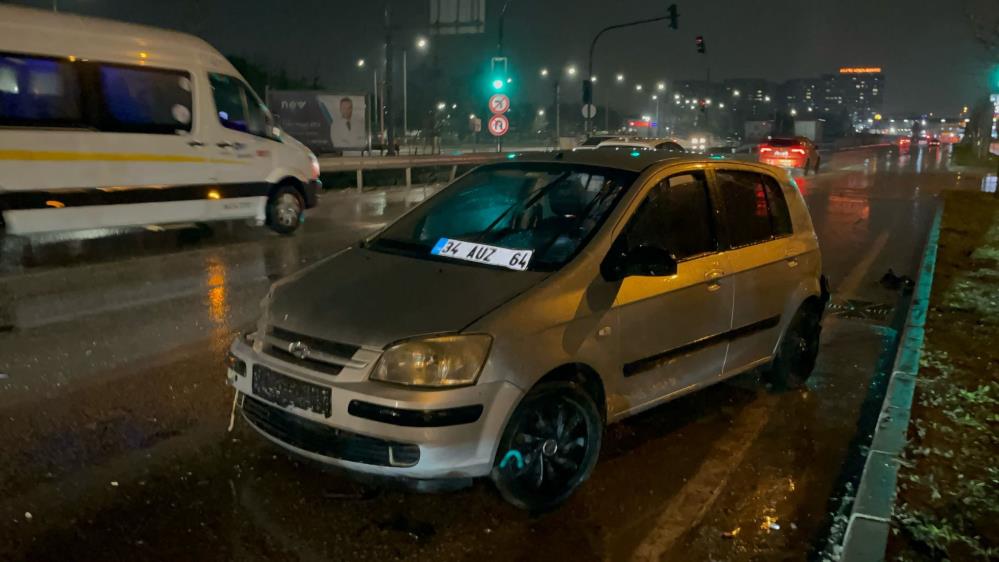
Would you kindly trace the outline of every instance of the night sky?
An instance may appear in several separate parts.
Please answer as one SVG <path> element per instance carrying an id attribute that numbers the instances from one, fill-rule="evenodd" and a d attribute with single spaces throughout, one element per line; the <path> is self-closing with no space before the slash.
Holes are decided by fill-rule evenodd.
<path id="1" fill-rule="evenodd" d="M 886 112 L 934 112 L 939 115 L 955 115 L 986 87 L 986 51 L 974 42 L 966 11 L 971 10 L 980 20 L 999 21 L 999 0 L 829 0 L 820 3 L 797 0 L 676 0 L 680 10 L 680 30 L 672 31 L 663 23 L 612 33 L 602 39 L 597 52 L 598 87 L 608 87 L 613 73 L 624 72 L 629 83 L 654 84 L 657 80 L 700 79 L 710 70 L 712 79 L 759 77 L 775 80 L 814 76 L 846 66 L 881 66 L 886 74 Z M 380 51 L 383 0 L 58 0 L 60 10 L 171 28 L 200 35 L 224 53 L 242 55 L 274 68 L 284 66 L 292 76 L 318 76 L 328 87 L 358 90 L 369 86 L 372 77 L 354 66 L 358 56 L 374 61 Z M 607 24 L 664 14 L 667 1 L 637 0 L 513 0 L 507 18 L 506 49 L 532 100 L 548 94 L 537 75 L 539 67 L 562 68 L 572 61 L 583 71 L 590 38 Z M 486 0 L 490 16 L 486 35 L 430 38 L 442 66 L 465 71 L 493 54 L 496 41 L 496 17 L 502 0 Z M 394 0 L 399 46 L 411 46 L 415 36 L 426 32 L 430 13 L 427 0 Z M 410 52 L 411 67 L 416 71 L 434 55 Z M 709 54 L 695 54 L 694 36 L 704 35 Z M 51 0 L 20 0 L 13 3 L 51 8 Z"/>

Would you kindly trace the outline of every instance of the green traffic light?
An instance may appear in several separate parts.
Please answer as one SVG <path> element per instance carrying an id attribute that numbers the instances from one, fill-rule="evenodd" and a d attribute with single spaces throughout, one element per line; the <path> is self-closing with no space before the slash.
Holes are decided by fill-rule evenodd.
<path id="1" fill-rule="evenodd" d="M 492 85 L 495 90 L 502 90 L 504 86 L 504 81 L 500 79 L 496 78 L 498 79 L 493 80 Z"/>

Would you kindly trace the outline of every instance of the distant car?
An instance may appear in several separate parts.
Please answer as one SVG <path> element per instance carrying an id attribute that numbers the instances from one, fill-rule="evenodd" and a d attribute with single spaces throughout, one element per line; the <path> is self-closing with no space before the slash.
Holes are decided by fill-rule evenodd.
<path id="1" fill-rule="evenodd" d="M 931 137 L 933 138 L 929 138 L 927 142 L 927 146 L 931 148 L 936 147 L 940 147 L 941 143 L 940 139 L 935 137 Z"/>
<path id="2" fill-rule="evenodd" d="M 590 135 L 581 143 L 575 148 L 580 149 L 594 149 L 602 143 L 607 141 L 622 140 L 626 140 L 626 137 L 619 135 Z"/>
<path id="3" fill-rule="evenodd" d="M 808 137 L 773 138 L 761 144 L 758 149 L 760 162 L 782 167 L 803 169 L 806 173 L 810 171 L 818 171 L 821 161 L 816 145 Z"/>
<path id="4" fill-rule="evenodd" d="M 911 145 L 911 139 L 908 137 L 900 137 L 897 142 L 899 147 L 902 148 L 909 148 Z"/>
<path id="5" fill-rule="evenodd" d="M 687 152 L 679 143 L 674 140 L 668 139 L 629 139 L 627 140 L 610 140 L 602 142 L 597 146 L 601 148 L 614 146 L 619 147 L 630 147 L 640 149 L 662 150 L 663 151 L 678 153 L 683 153 Z"/>

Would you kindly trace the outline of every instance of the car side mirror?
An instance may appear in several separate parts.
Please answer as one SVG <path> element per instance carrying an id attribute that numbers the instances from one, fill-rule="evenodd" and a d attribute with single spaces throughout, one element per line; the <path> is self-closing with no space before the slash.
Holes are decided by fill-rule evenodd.
<path id="1" fill-rule="evenodd" d="M 648 276 L 652 277 L 676 275 L 678 268 L 678 262 L 671 253 L 661 247 L 645 244 L 629 250 L 614 247 L 601 264 L 601 274 L 607 281 L 619 281 L 630 276 Z"/>

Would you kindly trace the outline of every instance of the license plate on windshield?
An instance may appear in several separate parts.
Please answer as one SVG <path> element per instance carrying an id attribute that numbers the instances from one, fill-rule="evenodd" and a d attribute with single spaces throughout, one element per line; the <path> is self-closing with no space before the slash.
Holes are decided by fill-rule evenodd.
<path id="1" fill-rule="evenodd" d="M 434 255 L 522 271 L 527 269 L 534 251 L 506 248 L 446 238 L 441 238 L 430 252 Z"/>

